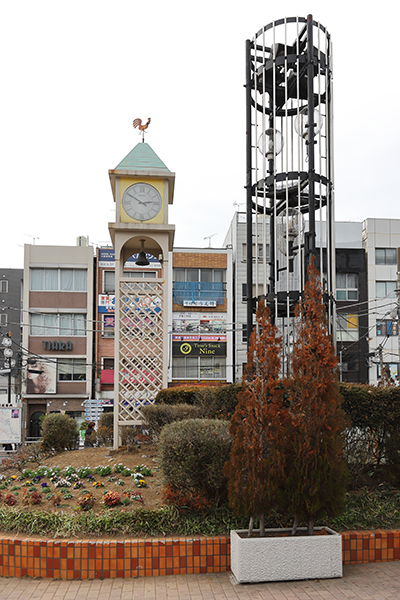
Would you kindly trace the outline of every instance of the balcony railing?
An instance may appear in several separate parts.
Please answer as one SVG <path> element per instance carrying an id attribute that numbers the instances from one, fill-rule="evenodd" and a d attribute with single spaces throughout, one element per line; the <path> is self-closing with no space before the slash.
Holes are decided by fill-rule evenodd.
<path id="1" fill-rule="evenodd" d="M 173 295 L 175 304 L 179 304 L 185 306 L 215 306 L 223 303 L 224 299 L 226 296 L 226 284 L 221 282 L 210 283 L 208 282 L 174 282 L 174 288 Z"/>

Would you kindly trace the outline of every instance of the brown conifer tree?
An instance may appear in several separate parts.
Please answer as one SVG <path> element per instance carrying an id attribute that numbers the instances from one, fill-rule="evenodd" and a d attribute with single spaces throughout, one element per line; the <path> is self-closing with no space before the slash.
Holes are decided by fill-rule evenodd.
<path id="1" fill-rule="evenodd" d="M 286 443 L 285 483 L 281 500 L 286 511 L 294 516 L 294 531 L 299 520 L 308 521 L 308 533 L 312 536 L 315 519 L 325 515 L 334 515 L 343 507 L 346 477 L 346 468 L 343 452 L 343 439 L 342 435 L 346 422 L 341 406 L 343 400 L 339 390 L 337 379 L 337 361 L 331 337 L 328 333 L 325 304 L 323 304 L 319 273 L 312 260 L 308 270 L 308 276 L 303 301 L 297 306 L 295 316 L 295 336 L 292 360 L 291 378 L 289 384 L 290 405 L 289 416 L 284 432 Z"/>
<path id="2" fill-rule="evenodd" d="M 280 454 L 280 446 L 282 422 L 285 412 L 282 405 L 284 390 L 283 382 L 279 380 L 281 365 L 281 341 L 276 327 L 271 325 L 269 317 L 269 309 L 260 300 L 256 315 L 256 324 L 251 336 L 248 354 L 248 360 L 243 378 L 242 386 L 237 407 L 231 421 L 230 430 L 233 440 L 230 459 L 225 466 L 224 472 L 228 479 L 228 491 L 230 504 L 237 513 L 250 517 L 249 536 L 251 532 L 254 517 L 260 516 L 260 535 L 265 535 L 264 522 L 264 514 L 277 504 L 277 489 L 282 477 L 282 464 Z"/>

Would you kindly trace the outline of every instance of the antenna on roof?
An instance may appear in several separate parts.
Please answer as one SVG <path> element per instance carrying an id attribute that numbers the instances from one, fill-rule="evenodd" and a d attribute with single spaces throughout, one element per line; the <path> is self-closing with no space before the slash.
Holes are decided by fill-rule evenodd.
<path id="1" fill-rule="evenodd" d="M 213 234 L 209 236 L 205 236 L 204 239 L 204 240 L 208 239 L 209 240 L 209 244 L 208 247 L 211 248 L 211 238 L 215 236 L 216 235 L 218 234 L 216 233 Z"/>
<path id="2" fill-rule="evenodd" d="M 41 239 L 37 236 L 33 236 L 29 234 L 24 234 L 25 236 L 33 238 L 32 239 L 32 245 L 35 245 L 35 241 L 39 239 Z"/>

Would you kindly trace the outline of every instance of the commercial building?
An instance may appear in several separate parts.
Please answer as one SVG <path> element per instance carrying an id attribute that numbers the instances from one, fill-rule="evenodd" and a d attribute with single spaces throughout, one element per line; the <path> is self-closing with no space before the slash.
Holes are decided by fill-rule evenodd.
<path id="1" fill-rule="evenodd" d="M 370 360 L 370 367 L 369 380 L 371 384 L 377 384 L 383 366 L 388 366 L 394 379 L 399 377 L 399 291 L 398 274 L 400 267 L 397 262 L 398 250 L 400 246 L 400 219 L 366 219 L 363 223 L 362 239 L 367 258 L 368 286 L 368 329 Z"/>
<path id="2" fill-rule="evenodd" d="M 213 249 L 177 248 L 170 255 L 169 262 L 171 270 L 169 279 L 173 283 L 168 293 L 172 299 L 168 320 L 168 385 L 195 384 L 203 383 L 222 384 L 234 380 L 232 367 L 233 353 L 232 317 L 233 293 L 231 265 L 231 251 L 227 249 Z M 96 397 L 102 400 L 105 410 L 113 404 L 114 382 L 115 270 L 115 257 L 113 248 L 99 248 L 97 252 L 96 287 L 97 307 L 95 347 L 95 375 Z M 133 255 L 124 265 L 124 277 L 145 278 L 159 277 L 161 265 L 153 255 L 146 254 L 149 265 L 136 267 L 137 255 Z"/>
<path id="3" fill-rule="evenodd" d="M 184 248 L 174 248 L 172 260 L 172 314 L 169 318 L 169 329 L 171 336 L 168 376 L 169 385 L 193 384 L 197 383 L 222 384 L 234 381 L 233 358 L 233 297 L 232 252 L 230 248 L 220 249 L 208 248 L 204 249 Z"/>
<path id="4" fill-rule="evenodd" d="M 247 361 L 247 303 L 248 295 L 246 278 L 247 274 L 247 248 L 246 225 L 246 214 L 241 212 L 235 212 L 223 244 L 227 248 L 231 250 L 232 254 L 233 298 L 233 348 L 234 356 L 233 361 L 234 381 L 241 381 L 243 368 Z M 253 223 L 253 282 L 252 297 L 258 297 L 262 292 L 264 277 L 268 278 L 269 272 L 263 269 L 264 253 L 268 262 L 269 258 L 269 219 L 267 218 L 263 221 L 259 220 L 258 224 Z"/>
<path id="5" fill-rule="evenodd" d="M 84 401 L 91 397 L 92 390 L 94 277 L 93 264 L 93 247 L 89 246 L 70 247 L 26 245 L 24 262 L 23 341 L 27 361 L 26 376 L 23 381 L 23 397 L 25 405 L 26 435 L 32 438 L 38 437 L 40 432 L 40 417 L 44 414 L 54 412 L 64 412 L 74 417 L 79 421 L 84 418 Z"/>
<path id="6" fill-rule="evenodd" d="M 368 383 L 368 314 L 367 281 L 367 266 L 366 253 L 362 246 L 362 222 L 336 222 L 335 227 L 335 260 L 336 282 L 336 318 L 335 323 L 336 349 L 339 362 L 339 380 L 357 383 Z"/>
<path id="7" fill-rule="evenodd" d="M 362 246 L 362 223 L 336 222 L 335 226 L 336 306 L 335 332 L 341 380 L 363 383 L 368 382 L 368 337 L 366 253 Z M 247 286 L 246 282 L 247 268 L 246 214 L 238 212 L 234 215 L 223 244 L 232 249 L 233 265 L 234 304 L 233 308 L 234 320 L 234 359 L 235 381 L 241 381 L 243 366 L 247 360 L 247 329 L 246 325 L 247 297 Z M 269 218 L 262 219 L 258 216 L 257 225 L 253 221 L 253 281 L 252 298 L 260 296 L 266 280 L 268 287 L 269 269 L 264 269 L 264 263 L 268 262 L 270 253 Z M 323 279 L 326 279 L 326 234 L 325 223 L 316 223 L 317 244 L 323 255 Z M 320 256 L 317 252 L 316 264 L 319 269 Z"/>

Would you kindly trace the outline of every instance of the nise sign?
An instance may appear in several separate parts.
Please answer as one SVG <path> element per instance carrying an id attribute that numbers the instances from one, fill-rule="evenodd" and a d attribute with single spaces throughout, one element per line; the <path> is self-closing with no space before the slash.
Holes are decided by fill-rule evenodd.
<path id="1" fill-rule="evenodd" d="M 173 356 L 226 356 L 226 342 L 221 342 L 181 341 L 179 342 L 173 342 L 172 347 Z"/>

